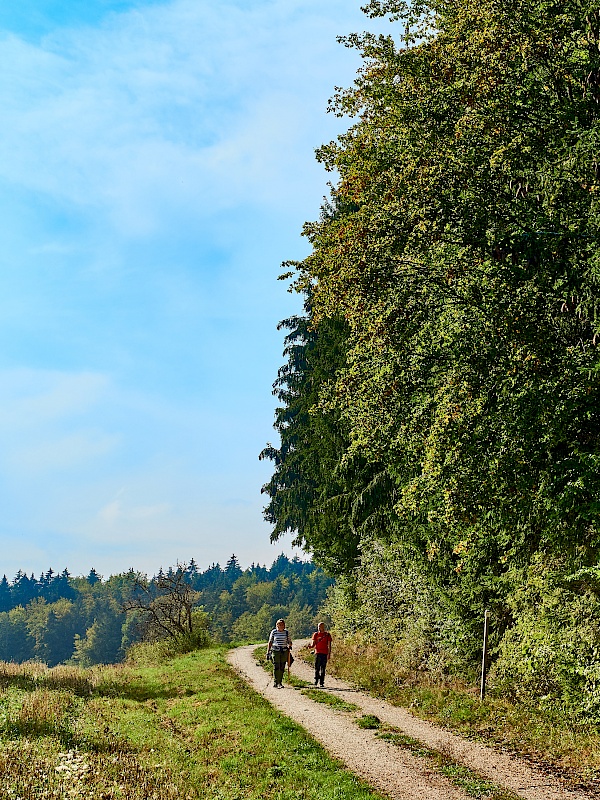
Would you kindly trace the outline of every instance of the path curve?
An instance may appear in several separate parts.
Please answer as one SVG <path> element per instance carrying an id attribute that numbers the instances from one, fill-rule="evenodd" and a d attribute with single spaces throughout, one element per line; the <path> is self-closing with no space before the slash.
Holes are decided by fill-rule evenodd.
<path id="1" fill-rule="evenodd" d="M 352 714 L 334 710 L 324 704 L 313 701 L 287 684 L 284 689 L 275 689 L 268 674 L 252 655 L 256 645 L 235 648 L 227 654 L 228 661 L 245 680 L 274 706 L 300 724 L 334 756 L 344 763 L 346 767 L 387 796 L 399 800 L 465 800 L 466 794 L 429 767 L 426 760 L 376 737 L 374 731 L 359 728 L 353 718 L 366 714 L 375 715 L 383 722 L 400 729 L 407 735 L 420 741 L 428 747 L 440 751 L 526 800 L 589 800 L 590 796 L 577 791 L 570 790 L 556 778 L 538 771 L 508 754 L 462 738 L 432 724 L 414 717 L 406 710 L 360 692 L 341 680 L 327 676 L 325 691 L 333 691 L 341 699 L 359 706 L 360 710 Z M 312 667 L 297 657 L 292 670 L 297 677 L 309 681 L 314 677 Z M 295 646 L 296 651 L 303 643 L 299 642 Z"/>

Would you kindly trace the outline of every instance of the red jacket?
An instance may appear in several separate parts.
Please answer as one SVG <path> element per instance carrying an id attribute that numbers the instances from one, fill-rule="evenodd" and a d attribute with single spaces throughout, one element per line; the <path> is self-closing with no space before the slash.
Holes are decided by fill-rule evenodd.
<path id="1" fill-rule="evenodd" d="M 317 631 L 313 634 L 312 639 L 312 643 L 315 648 L 316 653 L 324 654 L 328 654 L 332 638 L 329 632 L 325 632 L 321 633 Z"/>

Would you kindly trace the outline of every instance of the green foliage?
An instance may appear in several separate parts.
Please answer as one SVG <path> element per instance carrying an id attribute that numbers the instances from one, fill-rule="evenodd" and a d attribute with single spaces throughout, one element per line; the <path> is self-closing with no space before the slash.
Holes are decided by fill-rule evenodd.
<path id="1" fill-rule="evenodd" d="M 123 628 L 122 615 L 118 613 L 110 614 L 106 613 L 97 617 L 86 631 L 83 637 L 76 634 L 74 638 L 74 648 L 72 660 L 84 667 L 88 667 L 94 664 L 112 664 L 121 661 L 123 657 Z"/>
<path id="2" fill-rule="evenodd" d="M 275 606 L 264 604 L 255 614 L 249 611 L 243 612 L 233 624 L 232 629 L 232 636 L 234 641 L 258 641 L 262 642 L 267 640 L 270 632 L 274 626 L 274 621 L 279 618 L 284 617 L 287 609 L 283 606 Z"/>
<path id="3" fill-rule="evenodd" d="M 171 644 L 160 643 L 154 648 L 166 657 L 206 646 L 210 639 L 248 641 L 265 639 L 279 617 L 285 617 L 294 637 L 306 635 L 314 629 L 315 617 L 332 579 L 312 563 L 288 558 L 282 553 L 269 569 L 256 564 L 243 571 L 234 555 L 229 559 L 224 570 L 215 564 L 201 572 L 194 561 L 149 578 L 132 570 L 103 580 L 93 569 L 87 578 L 70 577 L 66 570 L 54 579 L 51 569 L 37 582 L 19 572 L 11 585 L 7 580 L 0 582 L 0 599 L 6 609 L 0 612 L 0 660 L 20 662 L 36 659 L 50 665 L 71 662 L 83 667 L 121 662 L 128 650 L 144 636 L 161 640 L 166 627 L 174 635 Z M 24 593 L 25 585 L 30 598 L 25 606 L 11 607 Z M 156 613 L 150 626 L 146 606 Z M 168 594 L 169 587 L 177 593 Z"/>
<path id="4" fill-rule="evenodd" d="M 333 580 L 313 564 L 279 557 L 269 570 L 251 568 L 243 572 L 228 589 L 224 588 L 218 593 L 202 590 L 199 601 L 210 617 L 212 635 L 219 641 L 265 641 L 277 618 L 284 617 L 293 638 L 307 635 L 314 629 L 317 613 L 325 598 L 327 588 Z"/>
<path id="5" fill-rule="evenodd" d="M 323 609 L 331 619 L 338 635 L 367 647 L 386 641 L 390 643 L 389 665 L 399 680 L 412 680 L 416 673 L 427 673 L 431 681 L 442 681 L 448 675 L 460 674 L 476 680 L 478 661 L 480 657 L 482 616 L 464 620 L 457 612 L 455 595 L 451 589 L 442 587 L 429 575 L 428 564 L 416 553 L 410 554 L 401 542 L 389 544 L 373 540 L 363 544 L 361 563 L 351 578 L 339 579 L 329 592 Z M 494 625 L 490 638 L 491 648 L 495 647 L 500 639 L 498 626 Z"/>
<path id="6" fill-rule="evenodd" d="M 283 405 L 275 418 L 282 445 L 264 452 L 276 462 L 266 514 L 276 536 L 288 529 L 329 569 L 344 577 L 328 601 L 329 612 L 341 631 L 371 640 L 380 632 L 396 642 L 403 670 L 473 673 L 479 659 L 480 626 L 485 608 L 493 612 L 492 651 L 499 656 L 498 683 L 530 695 L 539 693 L 596 714 L 597 632 L 588 612 L 596 610 L 596 590 L 589 587 L 600 553 L 600 314 L 600 166 L 600 11 L 588 1 L 415 3 L 371 1 L 366 11 L 395 20 L 396 33 L 389 36 L 352 35 L 342 40 L 365 59 L 353 87 L 337 92 L 330 109 L 354 121 L 347 132 L 318 151 L 319 160 L 338 177 L 318 220 L 304 227 L 313 251 L 296 269 L 295 288 L 305 296 L 306 316 L 287 322 L 286 359 L 275 386 Z M 531 583 L 530 566 L 562 558 L 564 564 L 538 594 Z"/>
<path id="7" fill-rule="evenodd" d="M 566 712 L 584 719 L 600 721 L 600 596 L 596 590 L 598 586 L 581 585 L 582 575 L 565 576 L 565 564 L 560 562 L 550 563 L 540 558 L 533 563 L 526 583 L 510 598 L 516 622 L 503 638 L 490 681 L 492 689 L 523 703 L 556 711 L 557 704 Z"/>
<path id="8" fill-rule="evenodd" d="M 337 412 L 325 412 L 317 408 L 323 384 L 329 382 L 344 362 L 347 332 L 344 323 L 337 318 L 323 320 L 318 330 L 314 329 L 310 301 L 305 302 L 305 316 L 291 318 L 282 322 L 279 328 L 288 328 L 284 352 L 288 362 L 280 369 L 273 392 L 284 405 L 277 409 L 275 425 L 281 441 L 279 449 L 269 445 L 260 453 L 260 459 L 268 458 L 275 462 L 274 476 L 262 489 L 272 498 L 265 510 L 265 519 L 273 524 L 272 541 L 289 531 L 295 534 L 294 545 L 307 547 L 326 566 L 336 573 L 351 570 L 357 559 L 358 537 L 352 521 L 352 469 L 343 469 L 339 462 L 339 453 L 347 448 L 347 434 Z"/>

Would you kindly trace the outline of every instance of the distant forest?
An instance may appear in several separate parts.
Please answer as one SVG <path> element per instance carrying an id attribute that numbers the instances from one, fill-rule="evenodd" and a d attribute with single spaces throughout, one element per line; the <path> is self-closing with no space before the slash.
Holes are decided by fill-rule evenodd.
<path id="1" fill-rule="evenodd" d="M 243 571 L 234 554 L 223 568 L 217 562 L 201 572 L 194 560 L 148 578 L 132 570 L 104 579 L 93 568 L 86 577 L 72 577 L 66 569 L 57 574 L 51 569 L 36 578 L 19 571 L 11 583 L 5 575 L 0 582 L 0 660 L 19 662 L 37 658 L 51 666 L 66 662 L 87 666 L 122 661 L 128 648 L 142 637 L 138 615 L 124 612 L 124 607 L 136 592 L 136 581 L 145 580 L 150 589 L 163 577 L 183 568 L 184 579 L 199 595 L 195 604 L 207 614 L 210 635 L 217 641 L 249 641 L 265 638 L 277 618 L 285 615 L 292 635 L 301 636 L 309 632 L 332 579 L 312 563 L 295 558 L 290 560 L 282 553 L 269 568 L 253 564 Z"/>

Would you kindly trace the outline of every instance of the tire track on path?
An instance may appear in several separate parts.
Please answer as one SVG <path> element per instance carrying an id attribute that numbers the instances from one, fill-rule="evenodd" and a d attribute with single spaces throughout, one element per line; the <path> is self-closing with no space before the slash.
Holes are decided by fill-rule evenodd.
<path id="1" fill-rule="evenodd" d="M 287 684 L 284 689 L 275 689 L 268 674 L 256 661 L 253 655 L 256 645 L 235 648 L 226 655 L 229 662 L 244 679 L 273 705 L 301 725 L 346 767 L 384 794 L 397 800 L 465 800 L 467 795 L 430 767 L 426 760 L 375 736 L 374 731 L 359 728 L 352 718 L 370 713 L 430 748 L 437 750 L 526 800 L 590 800 L 590 796 L 568 788 L 556 778 L 538 771 L 511 755 L 465 739 L 425 721 L 415 718 L 406 710 L 370 696 L 333 677 L 326 675 L 326 690 L 361 709 L 355 715 L 335 710 L 310 699 Z M 297 658 L 292 669 L 298 677 L 312 683 L 314 672 L 309 664 Z M 299 649 L 303 642 L 296 642 L 295 650 Z"/>

